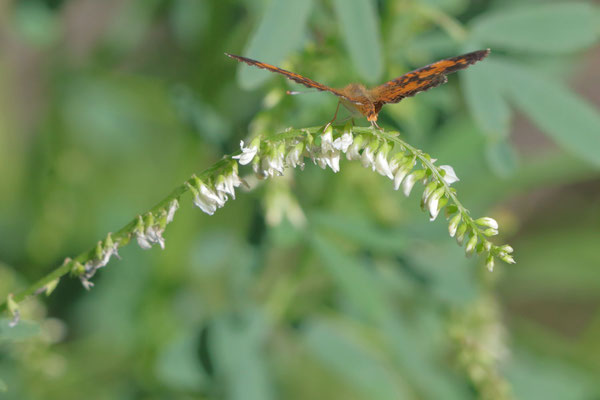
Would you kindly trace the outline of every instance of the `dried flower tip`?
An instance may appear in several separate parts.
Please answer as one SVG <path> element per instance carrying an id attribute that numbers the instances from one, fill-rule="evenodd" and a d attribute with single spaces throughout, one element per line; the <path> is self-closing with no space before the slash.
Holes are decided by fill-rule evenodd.
<path id="1" fill-rule="evenodd" d="M 498 230 L 499 226 L 496 220 L 490 217 L 483 217 L 474 221 L 475 223 L 479 225 L 484 226 Z"/>
<path id="2" fill-rule="evenodd" d="M 10 313 L 12 317 L 11 321 L 8 324 L 10 328 L 15 327 L 18 323 L 20 319 L 20 312 L 18 304 L 14 299 L 14 296 L 11 292 L 7 297 L 6 304 L 7 302 L 7 308 Z"/>
<path id="3" fill-rule="evenodd" d="M 148 227 L 146 230 L 146 236 L 148 240 L 152 243 L 158 243 L 160 247 L 164 250 L 165 246 L 165 242 L 163 237 L 164 229 L 157 225 L 153 225 L 155 226 Z"/>
<path id="4" fill-rule="evenodd" d="M 172 222 L 175 213 L 178 209 L 179 207 L 179 203 L 177 199 L 173 199 L 169 204 L 166 215 L 166 222 L 167 224 L 171 222 Z"/>
<path id="5" fill-rule="evenodd" d="M 438 168 L 440 169 L 444 171 L 445 171 L 445 173 L 443 177 L 444 181 L 449 185 L 450 185 L 455 182 L 459 181 L 459 179 L 456 174 L 454 170 L 451 166 L 447 165 L 443 165 Z"/>
<path id="6" fill-rule="evenodd" d="M 9 328 L 13 328 L 18 325 L 18 324 L 20 320 L 20 310 L 18 309 L 13 312 L 12 315 L 12 317 L 10 321 L 8 323 Z"/>

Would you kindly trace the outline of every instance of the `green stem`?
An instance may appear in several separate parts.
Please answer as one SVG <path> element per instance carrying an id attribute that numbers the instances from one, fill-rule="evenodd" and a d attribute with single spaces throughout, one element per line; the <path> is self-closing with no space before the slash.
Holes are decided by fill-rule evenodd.
<path id="1" fill-rule="evenodd" d="M 14 295 L 13 300 L 18 304 L 30 296 L 40 292 L 51 282 L 62 277 L 72 271 L 76 264 L 84 264 L 94 258 L 96 253 L 96 245 L 89 250 L 80 254 L 73 259 L 68 259 L 60 266 L 23 290 Z M 165 207 L 173 200 L 179 198 L 190 190 L 190 185 L 194 184 L 194 178 L 191 178 L 176 188 L 167 196 L 145 213 L 155 213 Z M 127 244 L 133 234 L 139 218 L 137 216 L 111 236 L 114 243 L 117 243 L 119 248 Z M 266 136 L 265 139 L 276 142 L 289 139 L 302 134 L 309 133 L 314 134 L 322 131 L 322 127 L 314 127 L 303 129 L 292 129 L 279 133 Z M 203 171 L 198 177 L 201 179 L 209 177 L 228 163 L 234 155 L 239 154 L 238 152 L 226 156 L 209 168 Z M 5 300 L 0 306 L 0 312 L 7 310 L 7 303 Z"/>
<path id="2" fill-rule="evenodd" d="M 366 133 L 375 133 L 387 140 L 393 142 L 398 143 L 409 151 L 420 161 L 422 165 L 430 170 L 438 182 L 443 185 L 445 194 L 457 207 L 462 217 L 462 221 L 468 225 L 480 238 L 487 240 L 481 229 L 473 220 L 468 211 L 459 200 L 455 193 L 440 173 L 438 169 L 422 151 L 412 146 L 399 138 L 384 131 L 371 130 L 370 128 L 364 128 L 369 131 Z M 353 131 L 357 131 L 356 127 Z"/>
<path id="3" fill-rule="evenodd" d="M 453 39 L 458 42 L 463 42 L 467 39 L 468 33 L 466 29 L 456 19 L 445 13 L 437 8 L 429 6 L 416 2 L 414 6 L 417 12 L 432 21 L 445 31 Z"/>
<path id="4" fill-rule="evenodd" d="M 51 282 L 69 273 L 77 263 L 85 264 L 88 261 L 94 258 L 96 246 L 89 250 L 80 254 L 73 259 L 67 261 L 57 268 L 29 286 L 25 289 L 15 294 L 13 299 L 16 303 L 20 303 L 28 297 L 40 291 Z M 193 184 L 193 179 L 189 179 L 184 183 L 176 188 L 167 196 L 145 213 L 154 213 L 168 205 L 172 200 L 177 199 L 190 190 L 188 184 Z M 137 215 L 135 218 L 112 235 L 112 240 L 116 243 L 128 241 L 131 237 L 138 220 Z M 225 157 L 201 173 L 200 177 L 209 175 L 223 167 L 232 155 Z M 0 304 L 0 312 L 6 311 L 7 307 L 6 301 Z"/>

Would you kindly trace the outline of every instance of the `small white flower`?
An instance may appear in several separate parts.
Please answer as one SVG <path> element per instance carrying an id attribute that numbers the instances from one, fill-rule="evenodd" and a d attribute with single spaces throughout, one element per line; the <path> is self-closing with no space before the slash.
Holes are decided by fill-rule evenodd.
<path id="1" fill-rule="evenodd" d="M 361 158 L 361 163 L 363 167 L 368 168 L 373 166 L 374 165 L 375 157 L 374 150 L 371 146 L 370 143 L 363 151 Z"/>
<path id="2" fill-rule="evenodd" d="M 353 142 L 353 137 L 352 133 L 348 132 L 346 132 L 341 136 L 333 141 L 333 147 L 338 150 L 343 151 L 341 152 L 346 153 L 348 149 Z"/>
<path id="3" fill-rule="evenodd" d="M 166 248 L 165 247 L 165 243 L 164 239 L 162 235 L 164 231 L 164 228 L 161 228 L 157 225 L 153 225 L 155 226 L 151 226 L 146 229 L 146 239 L 151 243 L 158 243 L 162 249 Z"/>
<path id="4" fill-rule="evenodd" d="M 141 249 L 147 250 L 151 248 L 152 244 L 151 243 L 143 232 L 137 231 L 136 234 L 136 240 Z"/>
<path id="5" fill-rule="evenodd" d="M 394 178 L 394 190 L 398 190 L 401 184 L 406 176 L 410 171 L 410 168 L 406 166 L 401 166 L 396 172 Z"/>
<path id="6" fill-rule="evenodd" d="M 242 153 L 238 155 L 231 157 L 239 160 L 239 164 L 243 165 L 247 165 L 253 160 L 256 155 L 258 151 L 258 145 L 252 141 L 249 147 L 244 147 L 244 140 L 240 141 L 240 146 Z"/>
<path id="7" fill-rule="evenodd" d="M 450 236 L 453 237 L 455 236 L 458 226 L 461 220 L 462 216 L 459 212 L 458 214 L 453 217 L 450 221 L 448 227 Z"/>
<path id="8" fill-rule="evenodd" d="M 339 165 L 340 157 L 340 153 L 337 151 L 333 152 L 329 152 L 321 158 L 321 159 L 325 161 L 326 165 L 330 167 L 335 173 L 339 172 L 340 168 Z"/>
<path id="9" fill-rule="evenodd" d="M 443 178 L 445 182 L 449 185 L 450 185 L 455 182 L 459 181 L 459 179 L 456 174 L 454 170 L 451 166 L 447 165 L 441 165 L 443 166 L 438 167 L 446 172 L 446 173 Z"/>
<path id="10" fill-rule="evenodd" d="M 488 227 L 493 229 L 498 230 L 499 226 L 496 220 L 490 217 L 483 217 L 473 221 L 479 225 Z"/>
<path id="11" fill-rule="evenodd" d="M 372 167 L 376 171 L 381 175 L 386 176 L 390 179 L 394 180 L 394 176 L 391 170 L 387 157 L 391 146 L 385 142 L 375 156 L 375 161 Z"/>
<path id="12" fill-rule="evenodd" d="M 224 201 L 213 191 L 205 184 L 198 180 L 199 188 L 194 190 L 194 197 L 193 201 L 195 205 L 199 207 L 202 211 L 212 216 L 216 210 L 224 205 Z"/>
<path id="13" fill-rule="evenodd" d="M 365 143 L 364 137 L 360 135 L 359 135 L 354 138 L 352 143 L 347 150 L 346 154 L 346 158 L 349 160 L 357 160 L 361 159 L 361 156 L 360 151 Z"/>
<path id="14" fill-rule="evenodd" d="M 389 162 L 390 169 L 393 175 L 396 175 L 397 171 L 404 165 L 402 164 L 406 164 L 407 162 L 406 158 L 403 153 L 399 152 L 393 156 Z"/>
<path id="15" fill-rule="evenodd" d="M 326 169 L 327 165 L 327 163 L 324 157 L 315 157 L 317 158 L 313 158 L 313 162 L 317 165 L 322 169 Z"/>
<path id="16" fill-rule="evenodd" d="M 493 272 L 494 264 L 494 258 L 492 254 L 489 254 L 487 257 L 486 264 L 486 268 L 491 272 Z"/>
<path id="17" fill-rule="evenodd" d="M 439 201 L 445 191 L 443 187 L 433 192 L 427 199 L 426 203 L 427 205 L 430 216 L 430 222 L 436 219 L 440 211 L 439 206 Z"/>
<path id="18" fill-rule="evenodd" d="M 177 199 L 173 199 L 169 204 L 167 211 L 166 221 L 167 225 L 168 223 L 172 222 L 175 213 L 179 207 L 179 204 Z"/>
<path id="19" fill-rule="evenodd" d="M 227 200 L 227 195 L 230 195 L 235 200 L 235 188 L 241 185 L 241 181 L 239 177 L 235 168 L 231 168 L 231 170 L 227 174 L 221 175 L 217 178 L 217 182 L 215 186 L 215 189 L 220 198 Z"/>
<path id="20" fill-rule="evenodd" d="M 500 257 L 503 261 L 509 264 L 515 264 L 516 262 L 512 256 L 508 254 L 505 254 Z"/>
<path id="21" fill-rule="evenodd" d="M 465 253 L 468 255 L 470 255 L 472 254 L 474 250 L 478 240 L 477 235 L 474 234 L 469 240 L 466 245 L 465 249 Z"/>
<path id="22" fill-rule="evenodd" d="M 292 168 L 296 168 L 297 166 L 304 167 L 303 157 L 304 145 L 303 143 L 297 143 L 293 149 L 289 151 L 285 158 L 285 163 Z"/>
<path id="23" fill-rule="evenodd" d="M 274 177 L 276 175 L 282 175 L 284 170 L 284 156 L 285 155 L 273 152 L 273 154 L 263 157 L 262 168 L 264 176 Z"/>
<path id="24" fill-rule="evenodd" d="M 326 130 L 321 136 L 321 152 L 324 153 L 337 150 L 334 147 L 333 143 L 332 130 L 331 126 L 326 129 Z"/>
<path id="25" fill-rule="evenodd" d="M 412 173 L 409 175 L 403 180 L 402 185 L 404 195 L 408 197 L 414 185 L 418 179 L 416 173 Z"/>
<path id="26" fill-rule="evenodd" d="M 93 277 L 98 269 L 107 265 L 113 255 L 119 258 L 118 251 L 118 243 L 113 243 L 109 233 L 109 235 L 104 243 L 100 241 L 97 246 L 97 253 L 95 258 L 87 261 L 84 265 L 84 272 L 80 277 L 83 286 L 88 290 L 94 285 L 88 280 Z"/>

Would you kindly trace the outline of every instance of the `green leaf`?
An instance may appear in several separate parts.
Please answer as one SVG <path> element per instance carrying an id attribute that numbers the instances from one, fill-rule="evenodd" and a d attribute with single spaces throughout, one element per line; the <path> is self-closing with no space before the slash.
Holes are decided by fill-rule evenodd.
<path id="1" fill-rule="evenodd" d="M 175 338 L 163 348 L 159 356 L 155 365 L 156 376 L 165 384 L 178 389 L 185 390 L 200 390 L 207 385 L 207 377 L 198 358 L 198 337 L 193 330 L 193 334 L 189 333 Z"/>
<path id="2" fill-rule="evenodd" d="M 365 318 L 372 319 L 380 317 L 382 312 L 385 300 L 381 292 L 373 272 L 368 270 L 360 261 L 348 254 L 340 250 L 335 243 L 327 239 L 324 234 L 316 233 L 310 237 L 312 246 L 322 260 L 327 272 L 330 274 L 336 285 L 339 289 L 341 298 L 343 303 L 351 306 L 355 312 Z"/>
<path id="3" fill-rule="evenodd" d="M 286 56 L 300 44 L 312 4 L 311 0 L 300 1 L 290 0 L 272 0 L 268 6 L 264 16 L 257 29 L 250 40 L 247 48 L 244 53 L 248 57 L 276 65 L 280 64 Z M 273 75 L 269 72 L 245 65 L 240 63 L 237 78 L 238 82 L 243 89 L 255 89 Z"/>
<path id="4" fill-rule="evenodd" d="M 206 2 L 199 1 L 175 0 L 172 4 L 170 15 L 170 22 L 173 30 L 173 34 L 178 43 L 188 48 L 193 49 L 193 47 L 202 37 L 205 32 L 211 17 L 210 13 L 211 11 Z"/>
<path id="5" fill-rule="evenodd" d="M 379 227 L 367 218 L 363 218 L 359 216 L 351 216 L 322 211 L 313 211 L 309 217 L 312 225 L 336 233 L 344 238 L 365 248 L 379 253 L 396 254 L 403 252 L 406 248 L 408 244 L 408 239 L 405 233 L 401 231 L 394 231 Z"/>
<path id="6" fill-rule="evenodd" d="M 598 32 L 596 22 L 594 18 L 595 10 L 592 4 L 573 2 L 558 4 L 544 4 L 533 6 L 512 8 L 497 12 L 486 14 L 476 19 L 472 27 L 472 38 L 492 47 L 496 46 L 512 50 L 546 53 L 552 53 L 571 52 L 589 47 L 598 39 Z"/>
<path id="7" fill-rule="evenodd" d="M 466 103 L 476 123 L 483 133 L 490 137 L 499 138 L 504 138 L 508 137 L 510 130 L 510 123 L 511 111 L 508 104 L 503 96 L 503 88 L 497 79 L 498 73 L 492 58 L 490 58 L 469 68 L 469 70 L 461 73 L 461 84 L 465 97 Z"/>
<path id="8" fill-rule="evenodd" d="M 465 10 L 468 6 L 468 0 L 422 0 L 423 3 L 440 10 L 448 14 L 456 15 Z"/>
<path id="9" fill-rule="evenodd" d="M 39 334 L 41 330 L 39 324 L 31 321 L 27 321 L 21 320 L 16 326 L 11 328 L 9 325 L 10 320 L 3 317 L 0 321 L 0 344 L 4 341 L 15 341 L 28 339 Z"/>
<path id="10" fill-rule="evenodd" d="M 333 3 L 339 22 L 342 32 L 343 37 L 353 63 L 361 77 L 368 82 L 374 83 L 378 81 L 383 71 L 382 59 L 381 40 L 379 30 L 379 21 L 377 16 L 374 2 L 371 0 L 334 0 Z"/>
<path id="11" fill-rule="evenodd" d="M 509 177 L 517 170 L 517 156 L 512 146 L 505 139 L 500 141 L 490 141 L 486 147 L 486 156 L 489 166 L 491 167 L 495 174 L 501 177 Z"/>
<path id="12" fill-rule="evenodd" d="M 0 392 L 5 392 L 9 389 L 8 388 L 5 382 L 1 379 L 0 380 Z"/>
<path id="13" fill-rule="evenodd" d="M 507 87 L 510 97 L 523 112 L 542 130 L 554 139 L 557 144 L 596 166 L 600 166 L 600 114 L 588 103 L 559 83 L 542 76 L 534 70 L 530 70 L 526 66 L 507 60 L 496 62 L 501 69 L 499 77 Z"/>
<path id="14" fill-rule="evenodd" d="M 368 341 L 360 339 L 356 333 L 346 327 L 338 327 L 330 323 L 318 320 L 311 323 L 307 328 L 304 335 L 308 348 L 316 358 L 337 374 L 346 379 L 349 384 L 362 391 L 370 399 L 400 399 L 413 398 L 406 391 L 402 383 L 383 362 L 378 354 L 367 345 Z"/>
<path id="15" fill-rule="evenodd" d="M 269 324 L 261 310 L 248 307 L 233 314 L 224 313 L 219 315 L 211 326 L 212 331 L 209 337 L 210 354 L 214 357 L 214 367 L 227 384 L 225 398 L 235 400 L 266 400 L 274 398 L 273 390 L 271 381 L 272 377 L 268 372 L 264 349 L 268 341 Z"/>

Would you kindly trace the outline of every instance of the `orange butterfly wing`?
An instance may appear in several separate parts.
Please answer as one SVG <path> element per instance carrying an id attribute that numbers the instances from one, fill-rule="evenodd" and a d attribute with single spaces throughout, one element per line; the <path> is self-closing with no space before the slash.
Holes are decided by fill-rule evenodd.
<path id="1" fill-rule="evenodd" d="M 229 57 L 245 63 L 249 65 L 281 74 L 285 76 L 289 79 L 310 88 L 314 88 L 320 91 L 327 91 L 354 103 L 360 103 L 355 100 L 350 98 L 340 91 L 322 84 L 300 75 L 274 66 L 266 63 L 261 62 L 248 58 L 227 53 L 224 54 Z"/>
<path id="2" fill-rule="evenodd" d="M 440 85 L 447 81 L 446 75 L 465 68 L 483 59 L 489 54 L 490 50 L 485 49 L 442 60 L 436 62 L 408 73 L 374 88 L 370 92 L 374 102 L 378 108 L 387 103 L 396 103 L 407 97 L 413 96 L 418 93 Z"/>

